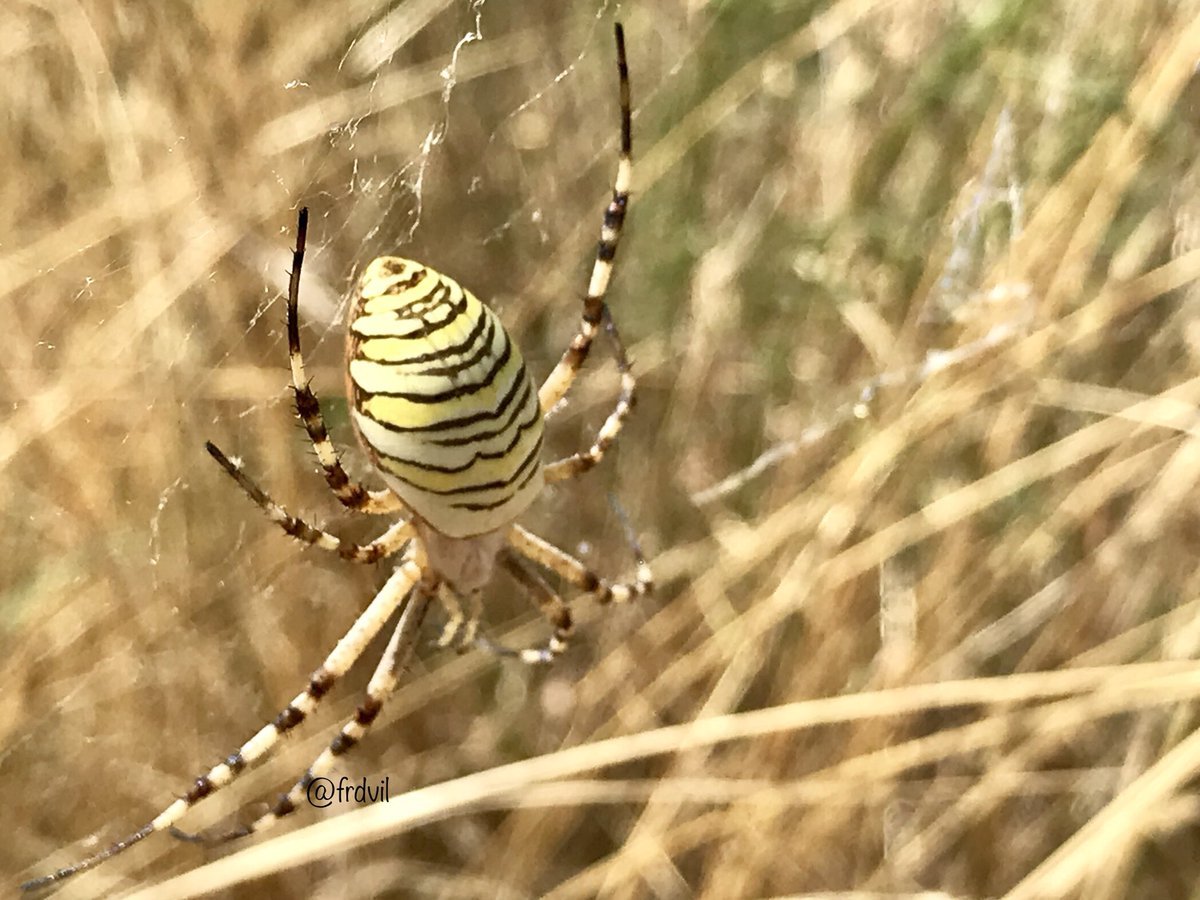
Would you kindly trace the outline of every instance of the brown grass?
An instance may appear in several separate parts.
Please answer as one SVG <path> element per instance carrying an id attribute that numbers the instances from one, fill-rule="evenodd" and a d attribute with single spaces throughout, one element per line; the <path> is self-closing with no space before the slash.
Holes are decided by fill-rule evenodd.
<path id="1" fill-rule="evenodd" d="M 551 493 L 527 522 L 612 573 L 630 567 L 614 493 L 650 550 L 661 588 L 648 604 L 601 613 L 581 608 L 577 642 L 560 665 L 542 671 L 426 648 L 371 737 L 345 764 L 350 778 L 390 779 L 390 803 L 308 810 L 237 852 L 213 852 L 158 836 L 69 885 L 81 897 L 156 886 L 145 896 L 746 897 L 752 896 L 1193 897 L 1200 872 L 1200 740 L 1191 728 L 1200 691 L 1196 509 L 1200 278 L 1196 4 L 839 2 L 624 4 L 636 104 L 637 191 L 611 300 L 642 378 L 641 402 L 615 456 L 580 483 Z M 340 390 L 340 312 L 357 274 L 376 254 L 400 251 L 451 273 L 493 301 L 538 373 L 546 373 L 571 333 L 613 167 L 616 118 L 609 5 L 486 3 L 480 9 L 483 39 L 460 47 L 450 86 L 441 75 L 475 20 L 470 6 L 437 0 L 332 4 L 130 4 L 8 3 L 1 8 L 0 289 L 6 313 L 1 337 L 0 788 L 10 830 L 0 849 L 1 893 L 137 828 L 285 703 L 386 575 L 296 547 L 265 520 L 202 451 L 205 438 L 240 456 L 281 503 L 358 539 L 380 525 L 343 514 L 328 495 L 290 415 L 281 301 L 296 206 L 314 210 L 301 304 L 311 369 L 340 444 L 351 447 Z M 271 762 L 197 809 L 188 826 L 228 820 L 291 782 L 355 705 L 369 662 Z M 612 363 L 597 356 L 555 426 L 552 451 L 575 448 L 603 418 L 616 388 Z M 545 633 L 513 586 L 499 578 L 488 599 L 488 628 L 510 643 Z"/>

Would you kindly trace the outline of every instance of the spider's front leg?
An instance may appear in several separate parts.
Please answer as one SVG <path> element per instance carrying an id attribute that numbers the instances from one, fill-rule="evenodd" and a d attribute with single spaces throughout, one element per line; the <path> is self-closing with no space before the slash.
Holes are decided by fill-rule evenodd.
<path id="1" fill-rule="evenodd" d="M 188 833 L 172 827 L 171 834 L 182 840 L 209 844 L 226 842 L 266 830 L 296 810 L 306 798 L 313 783 L 333 769 L 338 759 L 360 743 L 394 691 L 400 675 L 415 650 L 417 636 L 430 602 L 430 595 L 420 584 L 410 591 L 399 620 L 382 657 L 366 688 L 365 696 L 352 718 L 345 722 L 332 742 L 309 766 L 302 777 L 285 793 L 281 794 L 270 810 L 247 825 L 235 827 L 215 836 Z"/>
<path id="2" fill-rule="evenodd" d="M 42 889 L 89 869 L 135 845 L 154 833 L 170 830 L 195 805 L 233 782 L 243 772 L 269 755 L 282 737 L 311 715 L 321 700 L 354 663 L 421 577 L 421 568 L 411 553 L 397 568 L 366 609 L 358 618 L 310 678 L 308 686 L 291 701 L 277 716 L 223 761 L 195 779 L 190 789 L 141 828 L 93 855 L 40 878 L 24 883 L 21 888 L 28 891 Z"/>

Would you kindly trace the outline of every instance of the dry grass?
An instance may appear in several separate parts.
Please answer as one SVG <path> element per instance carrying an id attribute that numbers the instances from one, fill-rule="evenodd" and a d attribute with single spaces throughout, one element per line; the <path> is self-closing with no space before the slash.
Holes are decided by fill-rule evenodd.
<path id="1" fill-rule="evenodd" d="M 583 617 L 577 644 L 558 667 L 536 670 L 427 649 L 346 774 L 391 781 L 390 803 L 309 811 L 232 856 L 156 837 L 69 886 L 87 897 L 178 879 L 146 896 L 485 897 L 692 896 L 1193 897 L 1200 872 L 1200 739 L 1192 732 L 1200 681 L 1196 418 L 1200 394 L 1200 274 L 1196 4 L 844 1 L 821 4 L 625 4 L 635 95 L 638 190 L 611 300 L 643 379 L 642 402 L 612 462 L 538 506 L 529 523 L 612 572 L 628 564 L 613 491 L 642 533 L 662 587 L 649 604 Z M 445 0 L 225 5 L 42 1 L 1 8 L 0 289 L 6 314 L 1 338 L 0 787 L 11 830 L 0 851 L 2 892 L 136 828 L 284 704 L 385 577 L 289 544 L 202 453 L 206 437 L 239 455 L 281 501 L 348 535 L 370 533 L 329 499 L 290 415 L 280 297 L 296 205 L 315 213 L 302 304 L 316 385 L 345 446 L 338 311 L 357 273 L 376 254 L 400 251 L 453 274 L 495 302 L 537 372 L 546 372 L 571 331 L 611 173 L 616 121 L 608 7 L 488 2 L 479 7 L 484 39 L 460 47 L 451 91 L 441 74 L 474 21 L 470 6 Z M 188 825 L 224 820 L 292 781 L 353 707 L 366 672 L 357 672 L 274 761 L 203 805 Z M 595 359 L 556 428 L 553 450 L 575 447 L 603 417 L 616 387 L 611 364 Z M 512 641 L 542 633 L 523 600 L 501 579 L 489 596 L 488 626 Z"/>

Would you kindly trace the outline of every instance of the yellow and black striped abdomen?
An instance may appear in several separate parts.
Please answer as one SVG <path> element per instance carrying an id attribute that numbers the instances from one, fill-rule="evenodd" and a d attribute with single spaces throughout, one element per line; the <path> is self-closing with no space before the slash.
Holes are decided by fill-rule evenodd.
<path id="1" fill-rule="evenodd" d="M 537 395 L 517 348 L 494 313 L 457 282 L 418 263 L 397 257 L 382 257 L 371 263 L 360 281 L 358 302 L 349 328 L 348 375 L 356 430 L 387 483 L 418 516 L 439 532 L 457 538 L 480 535 L 506 525 L 526 509 L 542 488 L 542 417 Z"/>

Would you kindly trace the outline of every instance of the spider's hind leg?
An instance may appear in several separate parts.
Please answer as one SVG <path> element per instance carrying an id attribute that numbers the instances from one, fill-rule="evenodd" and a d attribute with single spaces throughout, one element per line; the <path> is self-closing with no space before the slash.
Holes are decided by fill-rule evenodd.
<path id="1" fill-rule="evenodd" d="M 544 413 L 549 414 L 566 394 L 589 354 L 595 336 L 604 318 L 605 302 L 629 202 L 632 182 L 632 141 L 630 88 L 622 25 L 616 24 L 615 31 L 617 58 L 620 124 L 618 161 L 611 199 L 605 210 L 593 268 L 583 306 L 579 331 L 539 390 L 539 402 Z"/>
<path id="2" fill-rule="evenodd" d="M 620 378 L 620 391 L 614 407 L 597 433 L 592 445 L 586 450 L 547 464 L 544 469 L 544 477 L 548 484 L 577 477 L 598 465 L 617 439 L 636 401 L 636 379 L 632 371 L 626 350 L 615 324 L 606 307 L 603 318 L 607 334 L 612 345 Z"/>
<path id="3" fill-rule="evenodd" d="M 292 269 L 289 280 L 286 323 L 289 349 L 289 359 L 296 412 L 309 437 L 329 487 L 340 503 L 352 510 L 374 514 L 396 513 L 404 510 L 404 505 L 391 489 L 371 490 L 349 477 L 329 436 L 317 397 L 311 388 L 303 360 L 300 343 L 298 306 L 300 282 L 306 248 L 308 217 L 307 206 L 299 209 Z"/>

